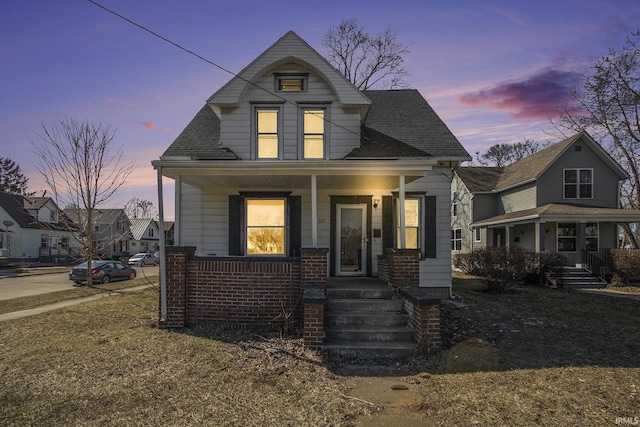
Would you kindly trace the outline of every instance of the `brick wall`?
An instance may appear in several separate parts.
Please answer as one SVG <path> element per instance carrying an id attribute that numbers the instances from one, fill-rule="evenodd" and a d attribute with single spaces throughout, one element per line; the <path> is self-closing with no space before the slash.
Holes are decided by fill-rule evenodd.
<path id="1" fill-rule="evenodd" d="M 426 352 L 438 351 L 441 347 L 441 335 L 440 326 L 441 322 L 440 299 L 431 297 L 427 289 L 407 287 L 398 289 L 403 302 L 404 307 L 409 316 L 409 326 L 414 331 L 416 339 L 416 347 L 419 351 Z"/>
<path id="2" fill-rule="evenodd" d="M 400 250 L 402 249 L 388 249 L 385 255 L 387 271 L 388 282 L 391 286 L 400 287 L 410 286 L 415 287 L 419 287 L 419 251 L 410 249 Z"/>
<path id="3" fill-rule="evenodd" d="M 303 249 L 301 258 L 279 257 L 195 257 L 195 247 L 167 247 L 165 251 L 166 257 L 166 271 L 167 317 L 160 321 L 160 326 L 166 328 L 177 328 L 200 325 L 212 325 L 237 329 L 256 329 L 273 328 L 294 330 L 304 326 L 302 292 L 304 287 L 322 288 L 327 282 L 327 249 Z M 309 317 L 311 331 L 317 327 L 318 320 L 323 322 L 323 316 Z"/>

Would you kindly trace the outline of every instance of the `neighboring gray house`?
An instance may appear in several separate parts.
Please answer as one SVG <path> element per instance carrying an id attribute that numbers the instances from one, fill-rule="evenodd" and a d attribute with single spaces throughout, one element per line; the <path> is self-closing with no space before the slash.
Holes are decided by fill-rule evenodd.
<path id="1" fill-rule="evenodd" d="M 0 192 L 0 259 L 6 262 L 33 262 L 37 261 L 58 263 L 65 262 L 77 255 L 77 250 L 73 236 L 73 225 L 50 197 L 29 197 Z"/>
<path id="2" fill-rule="evenodd" d="M 328 276 L 378 276 L 377 256 L 392 248 L 413 248 L 420 251 L 420 287 L 434 288 L 448 296 L 452 284 L 449 241 L 449 195 L 451 170 L 471 157 L 417 90 L 359 90 L 295 33 L 289 32 L 247 66 L 242 72 L 213 94 L 179 136 L 153 165 L 162 175 L 175 180 L 175 245 L 196 247 L 196 255 L 273 257 L 280 256 L 299 257 L 301 247 L 329 249 Z"/>
<path id="3" fill-rule="evenodd" d="M 130 255 L 129 242 L 131 238 L 131 224 L 124 210 L 125 209 L 108 209 L 96 208 L 93 212 L 93 229 L 97 242 L 97 252 L 103 258 L 108 259 L 112 259 Z M 70 218 L 77 223 L 86 222 L 86 211 L 82 209 L 67 208 L 64 212 Z"/>
<path id="4" fill-rule="evenodd" d="M 155 252 L 159 250 L 160 234 L 158 224 L 154 219 L 148 218 L 146 219 L 134 218 L 130 220 L 131 238 L 129 242 L 129 250 L 131 254 L 142 252 Z"/>
<path id="5" fill-rule="evenodd" d="M 582 251 L 596 251 L 603 248 L 617 248 L 619 235 L 618 224 L 640 222 L 640 210 L 619 209 L 620 182 L 629 176 L 593 138 L 584 131 L 575 135 L 505 167 L 461 167 L 456 170 L 452 181 L 451 238 L 452 253 L 468 253 L 477 248 L 503 246 L 518 247 L 534 251 L 549 251 L 561 253 L 567 257 L 569 265 L 583 264 Z"/>

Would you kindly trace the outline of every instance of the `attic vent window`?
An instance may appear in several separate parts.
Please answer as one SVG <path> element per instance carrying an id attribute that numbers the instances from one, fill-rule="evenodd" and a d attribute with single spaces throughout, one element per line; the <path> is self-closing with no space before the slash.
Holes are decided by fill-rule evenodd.
<path id="1" fill-rule="evenodd" d="M 581 151 L 581 147 L 580 145 L 576 145 L 574 148 L 574 149 L 576 152 L 580 152 Z"/>
<path id="2" fill-rule="evenodd" d="M 307 77 L 303 75 L 276 75 L 275 81 L 276 91 L 287 92 L 302 92 L 306 91 L 307 84 Z"/>

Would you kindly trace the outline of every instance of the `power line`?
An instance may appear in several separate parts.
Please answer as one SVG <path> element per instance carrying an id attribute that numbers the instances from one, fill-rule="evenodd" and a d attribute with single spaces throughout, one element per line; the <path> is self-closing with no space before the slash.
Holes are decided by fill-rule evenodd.
<path id="1" fill-rule="evenodd" d="M 119 13 L 112 10 L 93 0 L 86 0 L 89 2 L 109 13 L 152 35 L 193 56 L 239 79 L 252 86 L 265 92 L 298 109 L 303 109 L 295 103 L 248 80 L 220 65 L 185 47 L 126 17 Z M 324 115 L 323 120 L 328 123 L 341 129 L 367 140 L 374 142 L 371 138 L 362 135 L 344 126 L 333 122 Z"/>

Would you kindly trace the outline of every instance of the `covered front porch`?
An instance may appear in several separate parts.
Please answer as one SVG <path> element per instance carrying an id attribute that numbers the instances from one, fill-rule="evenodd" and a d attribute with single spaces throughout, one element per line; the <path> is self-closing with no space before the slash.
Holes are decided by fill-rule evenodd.
<path id="1" fill-rule="evenodd" d="M 620 235 L 619 224 L 627 224 L 640 222 L 640 210 L 600 208 L 563 204 L 549 204 L 538 208 L 501 215 L 473 223 L 470 227 L 481 232 L 474 232 L 474 236 L 482 238 L 474 240 L 475 247 L 516 247 L 536 252 L 548 251 L 560 253 L 566 256 L 568 265 L 581 265 L 585 262 L 583 254 L 618 247 Z"/>

